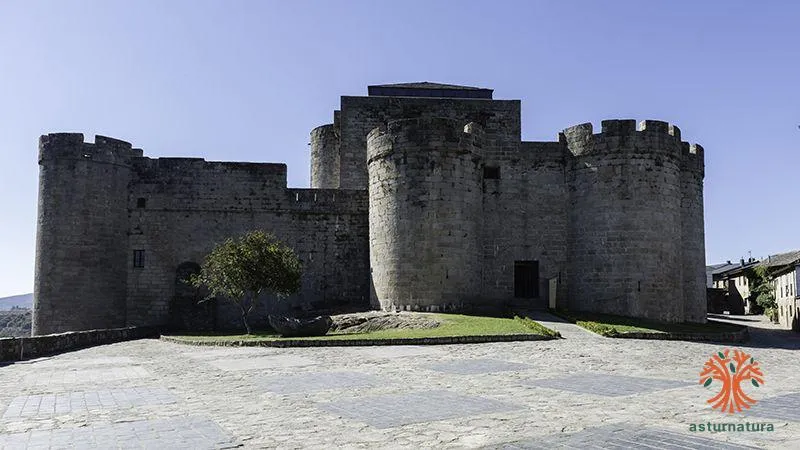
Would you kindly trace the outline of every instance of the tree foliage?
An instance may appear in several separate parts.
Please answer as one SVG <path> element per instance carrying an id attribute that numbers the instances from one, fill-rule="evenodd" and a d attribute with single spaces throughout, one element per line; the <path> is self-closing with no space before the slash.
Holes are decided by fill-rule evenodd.
<path id="1" fill-rule="evenodd" d="M 775 321 L 777 318 L 777 304 L 774 291 L 774 287 L 772 283 L 768 268 L 765 266 L 756 266 L 754 270 L 755 275 L 754 282 L 751 292 L 755 296 L 757 304 L 764 309 L 764 314 L 771 320 Z"/>
<path id="2" fill-rule="evenodd" d="M 302 271 L 301 263 L 292 249 L 276 239 L 273 235 L 259 231 L 254 231 L 237 238 L 230 238 L 213 249 L 203 262 L 200 273 L 191 277 L 188 282 L 196 287 L 205 287 L 210 291 L 205 300 L 222 297 L 233 302 L 240 308 L 242 321 L 247 333 L 251 333 L 248 317 L 257 305 L 260 296 L 264 293 L 271 293 L 283 299 L 299 290 Z"/>

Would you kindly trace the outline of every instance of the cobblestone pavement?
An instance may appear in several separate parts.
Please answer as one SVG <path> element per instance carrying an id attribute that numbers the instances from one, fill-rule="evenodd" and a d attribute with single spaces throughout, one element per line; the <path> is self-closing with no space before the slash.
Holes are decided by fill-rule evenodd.
<path id="1" fill-rule="evenodd" d="M 711 409 L 706 402 L 716 391 L 698 384 L 703 363 L 717 351 L 734 346 L 721 344 L 603 338 L 543 314 L 538 320 L 562 333 L 564 340 L 435 346 L 282 349 L 193 347 L 153 340 L 142 340 L 97 347 L 0 367 L 0 448 L 225 448 L 239 446 L 247 448 L 588 448 L 800 448 L 800 362 L 796 342 L 761 322 L 747 322 L 758 327 L 751 342 L 739 346 L 761 363 L 766 382 L 760 387 L 745 386 L 745 391 L 759 401 L 749 412 L 727 415 Z M 772 424 L 773 432 L 691 432 L 690 424 Z"/>

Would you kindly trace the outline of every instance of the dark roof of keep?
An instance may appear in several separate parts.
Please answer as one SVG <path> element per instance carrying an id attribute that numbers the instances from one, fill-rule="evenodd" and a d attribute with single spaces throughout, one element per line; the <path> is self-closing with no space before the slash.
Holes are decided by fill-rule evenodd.
<path id="1" fill-rule="evenodd" d="M 448 84 L 429 82 L 425 81 L 423 82 L 400 83 L 390 84 L 372 85 L 367 87 L 399 88 L 406 89 L 443 89 L 466 90 L 491 90 L 491 89 L 469 86 L 454 85 Z"/>
<path id="2" fill-rule="evenodd" d="M 463 86 L 439 83 L 435 83 L 425 82 L 404 83 L 373 85 L 368 86 L 368 96 L 397 97 L 417 97 L 440 98 L 451 98 L 492 99 L 493 90 L 489 89 L 469 86 Z"/>

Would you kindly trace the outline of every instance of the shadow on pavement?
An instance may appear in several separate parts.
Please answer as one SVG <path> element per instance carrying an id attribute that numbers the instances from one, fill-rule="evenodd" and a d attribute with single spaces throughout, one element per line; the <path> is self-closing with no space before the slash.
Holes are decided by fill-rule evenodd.
<path id="1" fill-rule="evenodd" d="M 761 322 L 762 320 L 758 318 L 747 318 L 740 316 L 732 316 L 724 314 L 711 314 L 711 313 L 707 315 L 710 318 L 727 320 L 733 323 L 740 322 Z"/>
<path id="2" fill-rule="evenodd" d="M 794 350 L 800 350 L 800 333 L 793 331 L 779 328 L 774 324 L 769 321 L 763 316 L 746 316 L 714 314 L 709 314 L 709 318 L 717 321 L 730 323 L 747 326 L 750 337 L 749 341 L 738 345 L 742 347 L 787 349 Z"/>
<path id="3" fill-rule="evenodd" d="M 800 333 L 794 332 L 789 330 L 771 329 L 766 329 L 749 327 L 750 341 L 740 344 L 741 347 L 766 348 L 788 349 L 795 350 L 800 350 Z"/>

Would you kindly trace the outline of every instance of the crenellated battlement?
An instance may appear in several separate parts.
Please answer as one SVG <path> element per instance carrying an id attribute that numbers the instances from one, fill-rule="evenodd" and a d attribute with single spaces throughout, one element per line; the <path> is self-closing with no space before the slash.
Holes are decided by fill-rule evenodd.
<path id="1" fill-rule="evenodd" d="M 698 152 L 691 153 L 688 149 L 689 144 L 681 141 L 681 130 L 675 125 L 667 122 L 656 120 L 643 120 L 638 123 L 631 119 L 602 120 L 600 133 L 594 133 L 592 124 L 587 122 L 564 129 L 559 135 L 559 142 L 566 146 L 569 152 L 576 157 L 591 154 L 609 153 L 626 151 L 662 153 L 681 158 L 690 153 L 696 162 Z M 702 161 L 702 146 L 698 158 Z M 691 148 L 700 147 L 693 143 Z"/>
<path id="2" fill-rule="evenodd" d="M 681 142 L 681 168 L 685 171 L 694 171 L 698 173 L 702 179 L 704 176 L 705 163 L 704 165 L 704 148 L 699 144 L 690 144 L 686 142 Z"/>
<path id="3" fill-rule="evenodd" d="M 392 120 L 373 129 L 367 134 L 367 154 L 368 162 L 393 154 L 395 145 L 401 145 L 406 151 L 411 150 L 428 151 L 432 150 L 441 151 L 455 151 L 461 153 L 472 153 L 478 156 L 482 156 L 482 149 L 485 132 L 479 124 L 472 122 L 465 124 L 461 121 L 453 119 L 437 117 L 430 118 L 416 118 Z"/>
<path id="4" fill-rule="evenodd" d="M 49 159 L 67 159 L 90 160 L 101 163 L 125 165 L 130 164 L 132 158 L 141 157 L 144 152 L 140 149 L 134 149 L 131 143 L 117 139 L 99 135 L 95 135 L 95 142 L 85 142 L 83 133 L 53 133 L 40 136 L 39 145 L 39 162 Z"/>

